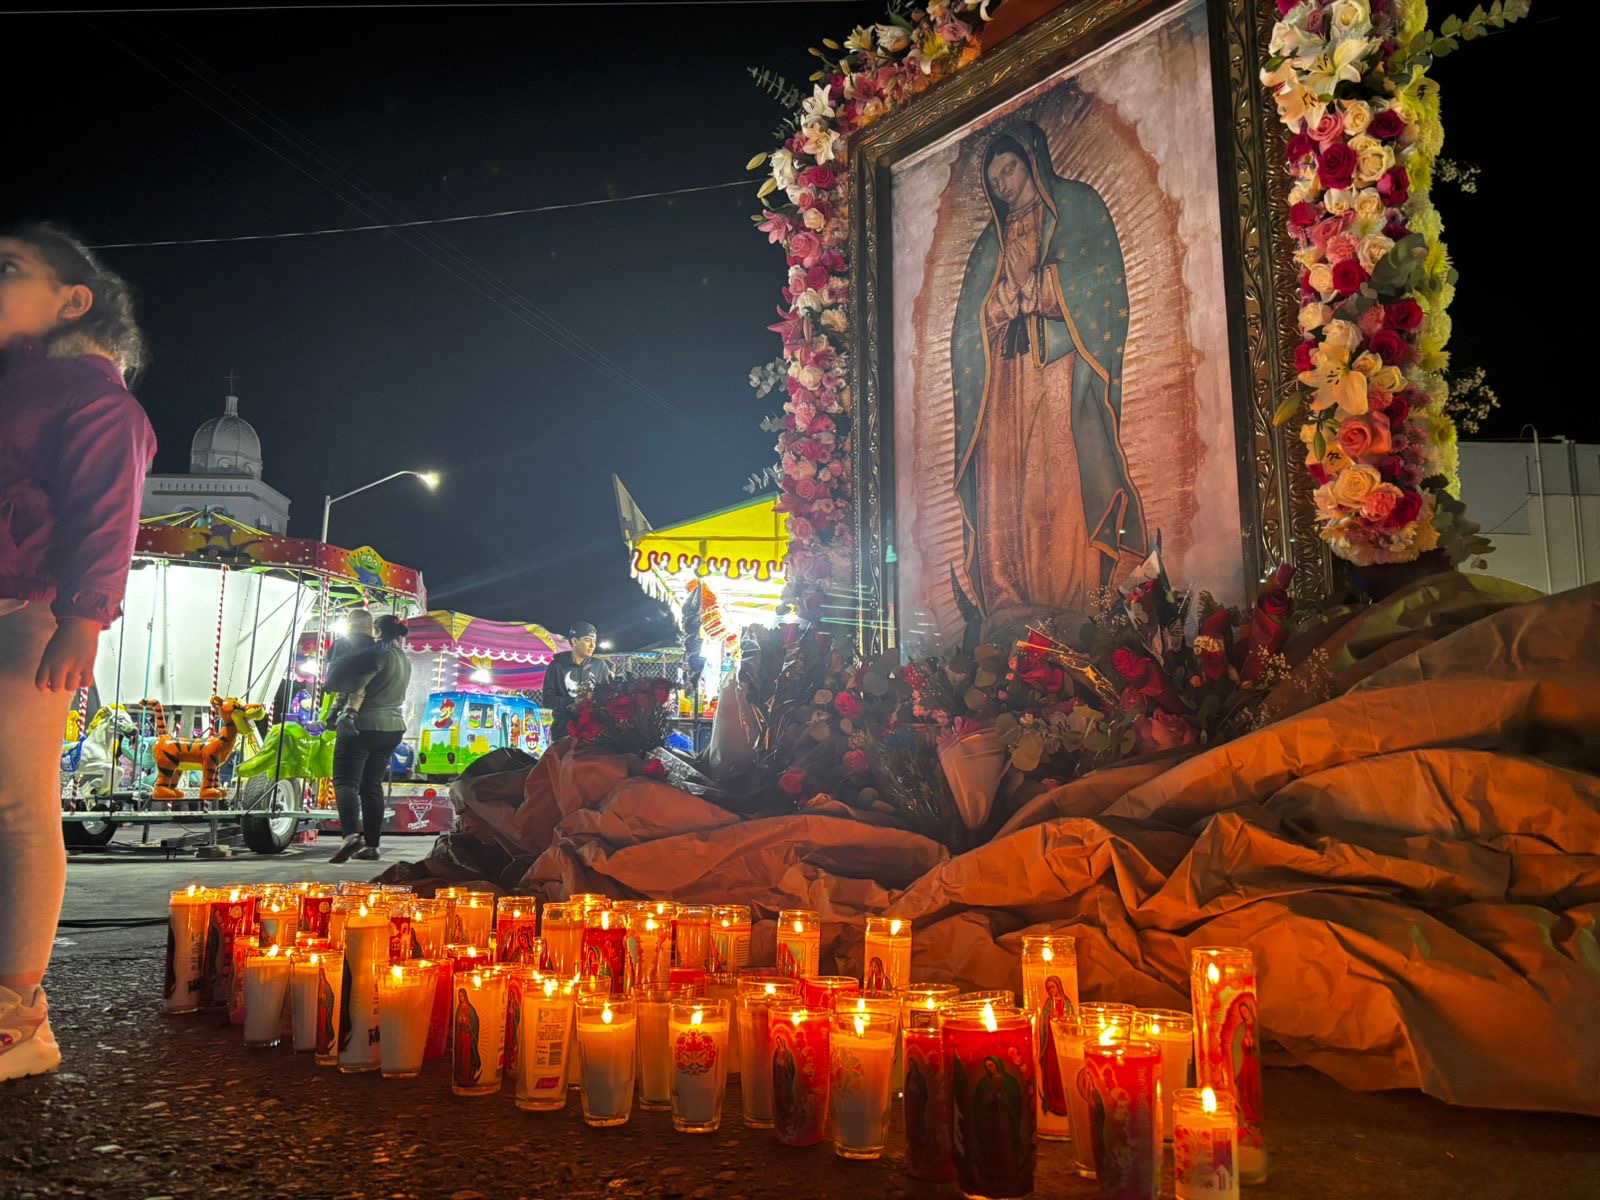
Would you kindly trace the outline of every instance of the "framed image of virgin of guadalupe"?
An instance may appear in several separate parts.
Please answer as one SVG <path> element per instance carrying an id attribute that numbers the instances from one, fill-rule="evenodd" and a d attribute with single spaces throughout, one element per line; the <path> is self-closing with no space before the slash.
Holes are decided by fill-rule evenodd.
<path id="1" fill-rule="evenodd" d="M 858 562 L 869 643 L 875 630 L 914 654 L 1009 640 L 1046 617 L 1069 635 L 1159 545 L 1174 585 L 1208 589 L 1225 602 L 1248 602 L 1255 583 L 1274 562 L 1295 561 L 1317 579 L 1325 572 L 1308 497 L 1270 415 L 1287 382 L 1294 316 L 1293 265 L 1274 240 L 1284 209 L 1269 162 L 1274 125 L 1260 104 L 1258 40 L 1274 6 L 1246 0 L 1071 0 L 860 135 L 852 150 L 858 417 Z"/>

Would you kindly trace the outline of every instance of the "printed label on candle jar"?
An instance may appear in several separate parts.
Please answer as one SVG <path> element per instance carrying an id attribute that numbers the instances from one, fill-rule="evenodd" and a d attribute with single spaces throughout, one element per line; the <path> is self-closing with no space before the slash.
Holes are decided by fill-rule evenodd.
<path id="1" fill-rule="evenodd" d="M 705 1074 L 714 1069 L 718 1056 L 717 1044 L 708 1036 L 699 1030 L 692 1030 L 679 1036 L 674 1047 L 674 1063 L 677 1070 L 687 1075 L 696 1076 Z"/>
<path id="2" fill-rule="evenodd" d="M 1234 1141 L 1226 1131 L 1211 1129 L 1194 1129 L 1180 1125 L 1174 1138 L 1174 1179 L 1176 1200 L 1237 1200 L 1239 1192 L 1233 1159 Z"/>

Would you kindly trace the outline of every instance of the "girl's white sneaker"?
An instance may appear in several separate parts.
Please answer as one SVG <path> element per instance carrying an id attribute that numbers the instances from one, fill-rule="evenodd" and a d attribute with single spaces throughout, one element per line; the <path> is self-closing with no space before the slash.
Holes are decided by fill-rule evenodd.
<path id="1" fill-rule="evenodd" d="M 49 1024 L 46 998 L 42 987 L 35 987 L 28 1001 L 11 989 L 0 987 L 0 1081 L 40 1074 L 55 1070 L 61 1063 L 60 1050 Z"/>

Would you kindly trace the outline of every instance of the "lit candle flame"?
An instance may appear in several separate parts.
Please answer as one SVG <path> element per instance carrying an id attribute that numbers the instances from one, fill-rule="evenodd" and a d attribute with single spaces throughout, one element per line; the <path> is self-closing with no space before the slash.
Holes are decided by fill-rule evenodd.
<path id="1" fill-rule="evenodd" d="M 187 889 L 187 895 L 191 897 L 195 895 L 197 890 L 197 884 L 191 883 Z"/>
<path id="2" fill-rule="evenodd" d="M 609 909 L 600 911 L 601 927 L 604 930 L 609 930 L 611 913 Z"/>
<path id="3" fill-rule="evenodd" d="M 804 922 L 800 919 L 795 919 L 793 923 L 793 930 L 797 935 L 804 932 Z"/>
<path id="4" fill-rule="evenodd" d="M 856 1010 L 859 1013 L 866 1013 L 866 1001 L 864 997 L 858 997 L 857 1001 Z"/>
<path id="5" fill-rule="evenodd" d="M 1213 1114 L 1217 1112 L 1218 1106 L 1215 1092 L 1210 1086 L 1202 1089 L 1201 1099 L 1203 1111 L 1209 1114 Z"/>
<path id="6" fill-rule="evenodd" d="M 358 914 L 362 917 L 366 917 L 369 911 L 366 905 L 363 904 L 359 906 Z"/>
<path id="7" fill-rule="evenodd" d="M 983 1009 L 982 1018 L 984 1024 L 987 1030 L 992 1033 L 996 1032 L 998 1027 L 996 1018 L 992 1003 L 986 1002 Z"/>
<path id="8" fill-rule="evenodd" d="M 614 1018 L 612 1010 L 606 1003 L 601 1014 L 601 1019 L 603 1023 L 608 1025 L 613 1023 Z"/>
<path id="9" fill-rule="evenodd" d="M 1041 957 L 1045 962 L 1049 962 L 1053 961 L 1054 955 L 1051 947 L 1048 943 L 1043 947 Z"/>
<path id="10" fill-rule="evenodd" d="M 242 890 L 238 888 L 234 888 L 230 893 L 230 903 L 236 903 L 242 898 Z"/>
<path id="11" fill-rule="evenodd" d="M 1159 1020 L 1152 1019 L 1150 1023 L 1150 1033 L 1155 1036 L 1159 1036 L 1162 1032 L 1162 1027 Z"/>
<path id="12" fill-rule="evenodd" d="M 934 1010 L 936 1006 L 935 998 L 930 995 L 924 1001 L 925 1008 L 930 1011 Z"/>
<path id="13" fill-rule="evenodd" d="M 270 958 L 276 958 L 280 952 L 280 945 L 274 944 L 268 949 L 266 956 Z"/>
<path id="14" fill-rule="evenodd" d="M 658 927 L 657 922 L 653 916 L 647 916 L 645 924 L 646 931 L 655 931 Z"/>
<path id="15" fill-rule="evenodd" d="M 902 927 L 903 923 L 902 919 L 895 918 L 890 920 L 889 929 L 891 936 L 898 936 Z"/>
<path id="16" fill-rule="evenodd" d="M 694 1026 L 698 1026 L 702 1024 L 703 1020 L 703 1010 L 697 1007 L 692 1013 L 690 1023 Z"/>
<path id="17" fill-rule="evenodd" d="M 865 1015 L 858 1013 L 853 1020 L 855 1032 L 858 1037 L 864 1036 L 866 1029 L 867 1019 Z"/>
<path id="18" fill-rule="evenodd" d="M 1107 1025 L 1102 1030 L 1099 1036 L 1099 1045 L 1104 1046 L 1111 1046 L 1116 1044 L 1118 1040 L 1118 1033 L 1116 1027 Z"/>
<path id="19" fill-rule="evenodd" d="M 403 968 L 399 965 L 391 965 L 391 977 L 397 981 L 403 978 L 404 974 Z"/>
<path id="20" fill-rule="evenodd" d="M 481 988 L 483 978 L 481 972 L 474 972 L 471 977 L 472 979 L 472 984 L 474 988 Z"/>
<path id="21" fill-rule="evenodd" d="M 777 988 L 775 984 L 771 983 L 764 984 L 764 991 L 767 996 L 775 996 Z"/>
<path id="22" fill-rule="evenodd" d="M 1215 984 L 1220 983 L 1220 971 L 1216 964 L 1213 962 L 1208 964 L 1207 969 L 1207 978 L 1210 983 Z"/>
<path id="23" fill-rule="evenodd" d="M 543 984 L 545 994 L 547 998 L 552 998 L 558 989 L 558 982 L 554 979 L 546 979 Z"/>

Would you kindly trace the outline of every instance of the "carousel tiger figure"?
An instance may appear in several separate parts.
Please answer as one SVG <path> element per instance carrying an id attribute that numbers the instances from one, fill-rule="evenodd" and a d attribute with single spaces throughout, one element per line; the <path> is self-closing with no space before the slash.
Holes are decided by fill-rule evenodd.
<path id="1" fill-rule="evenodd" d="M 156 728 L 152 755 L 159 776 L 151 797 L 156 800 L 179 800 L 187 798 L 179 786 L 180 775 L 186 771 L 201 771 L 203 780 L 197 797 L 202 800 L 221 800 L 227 796 L 220 784 L 220 769 L 231 757 L 237 745 L 243 719 L 258 720 L 265 715 L 265 708 L 236 699 L 213 696 L 211 703 L 215 715 L 211 735 L 203 738 L 179 738 L 169 735 L 164 707 L 159 701 L 145 700 L 141 706 L 153 712 Z"/>

